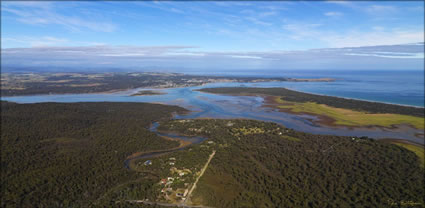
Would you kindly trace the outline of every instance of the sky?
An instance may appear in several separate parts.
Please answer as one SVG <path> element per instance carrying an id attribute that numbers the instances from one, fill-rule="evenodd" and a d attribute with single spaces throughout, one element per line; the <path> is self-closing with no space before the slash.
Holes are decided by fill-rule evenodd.
<path id="1" fill-rule="evenodd" d="M 139 2 L 100 1 L 96 2 L 72 1 L 62 2 L 46 1 L 40 2 L 23 1 L 19 2 L 1 2 L 1 35 L 2 67 L 106 67 L 192 69 L 208 70 L 213 69 L 346 69 L 354 70 L 381 69 L 424 69 L 424 1 L 369 1 L 331 1 L 301 2 L 280 1 L 260 2 L 234 1 L 208 1 L 204 2 L 186 1 L 181 2 L 161 1 Z"/>

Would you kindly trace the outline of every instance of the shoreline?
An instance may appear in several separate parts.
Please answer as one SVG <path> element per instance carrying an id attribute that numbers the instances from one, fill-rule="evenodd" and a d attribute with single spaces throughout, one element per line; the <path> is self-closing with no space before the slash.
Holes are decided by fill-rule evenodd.
<path id="1" fill-rule="evenodd" d="M 280 96 L 262 95 L 265 102 L 262 106 L 266 107 L 270 107 L 276 109 L 280 112 L 282 112 L 297 115 L 306 115 L 315 116 L 317 119 L 317 121 L 310 120 L 313 122 L 316 122 L 323 125 L 331 127 L 344 127 L 349 129 L 360 128 L 366 128 L 368 129 L 377 128 L 398 129 L 400 124 L 395 124 L 388 126 L 390 127 L 385 126 L 375 125 L 343 125 L 335 124 L 335 119 L 331 117 L 324 115 L 317 114 L 305 112 L 293 112 L 292 110 L 283 108 L 278 108 L 279 105 L 283 105 L 274 100 Z M 410 124 L 402 124 L 411 128 L 419 130 L 423 130 L 424 129 L 419 129 Z M 420 139 L 422 137 L 416 136 Z"/>
<path id="2" fill-rule="evenodd" d="M 297 90 L 290 88 L 286 88 L 286 89 L 302 93 L 305 93 L 315 95 L 326 96 L 330 97 L 346 99 L 353 100 L 369 102 L 375 103 L 379 103 L 393 105 L 408 107 L 412 107 L 425 109 L 425 106 L 419 106 L 404 104 L 393 103 L 389 102 L 377 101 L 370 100 L 357 98 L 353 98 L 338 96 L 322 94 L 318 93 L 314 93 L 302 91 Z M 280 88 L 278 87 L 271 87 L 274 88 Z"/>
<path id="3" fill-rule="evenodd" d="M 421 147 L 423 147 L 421 148 L 425 147 L 423 144 L 416 143 L 409 140 L 398 139 L 390 138 L 383 138 L 378 140 L 376 141 L 378 141 L 390 143 L 398 143 L 409 144 Z"/>
<path id="4" fill-rule="evenodd" d="M 362 101 L 366 102 L 375 103 L 385 104 L 398 106 L 407 107 L 412 107 L 420 109 L 425 109 L 425 106 L 419 106 L 403 104 L 393 103 L 388 102 L 376 101 L 363 99 L 344 97 L 336 96 L 317 93 L 313 93 L 304 91 L 295 90 L 291 88 L 281 87 L 251 87 L 254 88 L 271 88 L 269 89 L 276 88 L 282 88 L 293 91 L 301 93 L 311 94 L 312 95 L 325 96 L 329 97 L 345 99 L 349 100 Z M 195 90 L 204 93 L 219 94 L 223 95 L 240 96 L 260 96 L 258 95 L 267 96 L 272 96 L 270 95 L 258 93 L 235 93 L 229 94 L 215 93 L 211 92 L 201 91 L 202 89 Z M 219 87 L 213 87 L 216 88 L 221 88 Z M 205 89 L 209 89 L 207 88 L 202 88 Z"/>

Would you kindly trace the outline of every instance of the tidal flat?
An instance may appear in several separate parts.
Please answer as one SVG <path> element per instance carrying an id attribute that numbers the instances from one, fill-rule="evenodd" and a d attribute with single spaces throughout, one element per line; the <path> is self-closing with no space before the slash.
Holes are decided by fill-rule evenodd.
<path id="1" fill-rule="evenodd" d="M 266 105 L 265 96 L 259 94 L 254 96 L 250 95 L 236 96 L 228 94 L 216 94 L 198 91 L 204 88 L 235 87 L 251 87 L 253 88 L 286 86 L 287 82 L 264 82 L 262 83 L 213 83 L 202 86 L 161 89 L 166 94 L 158 95 L 130 96 L 142 90 L 156 90 L 151 88 L 140 88 L 110 93 L 72 94 L 33 95 L 27 96 L 2 97 L 3 100 L 20 103 L 29 103 L 62 102 L 68 103 L 77 102 L 137 102 L 160 103 L 170 105 L 176 105 L 187 109 L 191 112 L 183 115 L 176 115 L 176 118 L 240 118 L 274 122 L 299 131 L 316 134 L 346 136 L 367 136 L 371 138 L 378 139 L 390 138 L 407 140 L 419 144 L 424 144 L 424 131 L 405 124 L 397 125 L 396 128 L 392 127 L 388 127 L 370 126 L 366 127 L 348 126 L 338 126 L 324 125 L 320 123 L 320 117 L 312 115 L 306 114 L 283 112 L 279 109 Z M 423 108 L 412 108 L 405 108 L 409 111 L 412 109 L 414 114 L 423 113 Z M 402 106 L 383 104 L 395 110 L 402 108 Z M 331 83 L 327 82 L 315 83 L 316 85 L 325 86 Z M 296 83 L 294 84 L 305 85 L 305 83 Z"/>

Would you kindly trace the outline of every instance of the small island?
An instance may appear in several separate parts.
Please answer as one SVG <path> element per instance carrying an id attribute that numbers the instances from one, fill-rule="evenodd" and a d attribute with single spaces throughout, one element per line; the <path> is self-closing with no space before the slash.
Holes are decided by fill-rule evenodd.
<path id="1" fill-rule="evenodd" d="M 161 95 L 166 94 L 166 93 L 159 91 L 147 90 L 143 90 L 131 95 L 132 96 L 139 96 L 154 95 Z"/>

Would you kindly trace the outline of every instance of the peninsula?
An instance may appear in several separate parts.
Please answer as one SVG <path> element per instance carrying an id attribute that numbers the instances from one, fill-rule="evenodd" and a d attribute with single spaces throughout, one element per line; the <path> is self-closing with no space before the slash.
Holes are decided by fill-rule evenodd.
<path id="1" fill-rule="evenodd" d="M 89 93 L 112 92 L 138 88 L 164 88 L 187 87 L 204 85 L 208 83 L 229 82 L 253 83 L 258 82 L 278 82 L 282 81 L 291 82 L 327 82 L 335 80 L 330 78 L 307 79 L 287 78 L 278 77 L 274 78 L 243 77 L 208 76 L 194 75 L 190 75 L 178 73 L 136 72 L 130 73 L 75 73 L 1 73 L 1 92 L 2 96 L 33 95 L 38 94 L 70 94 Z"/>

